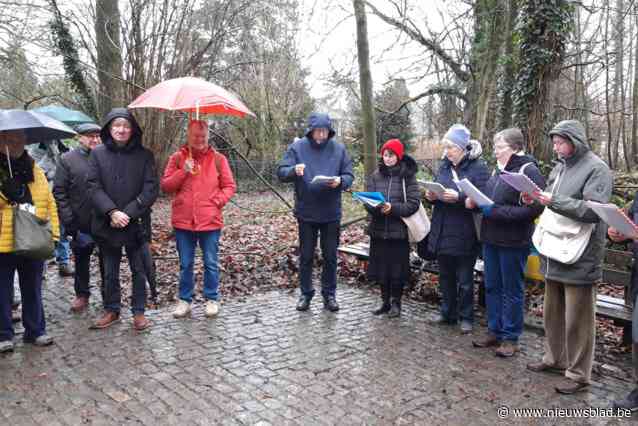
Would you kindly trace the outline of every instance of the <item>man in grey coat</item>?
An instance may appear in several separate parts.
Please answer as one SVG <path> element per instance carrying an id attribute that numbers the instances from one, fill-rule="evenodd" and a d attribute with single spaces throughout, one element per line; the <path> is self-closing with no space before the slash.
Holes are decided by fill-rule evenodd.
<path id="1" fill-rule="evenodd" d="M 535 194 L 541 203 L 554 212 L 584 224 L 596 224 L 581 258 L 571 264 L 565 264 L 541 255 L 541 270 L 545 278 L 544 323 L 546 335 L 545 354 L 541 362 L 528 364 L 527 369 L 534 371 L 558 372 L 567 378 L 554 389 L 559 393 L 570 394 L 586 390 L 590 384 L 595 342 L 595 319 L 596 285 L 602 278 L 602 265 L 607 227 L 592 210 L 587 207 L 586 201 L 608 203 L 611 197 L 613 178 L 609 168 L 588 146 L 584 126 L 576 120 L 560 121 L 549 133 L 555 152 L 558 156 L 558 163 L 551 172 L 547 184 L 548 191 Z M 525 202 L 532 202 L 527 197 Z"/>

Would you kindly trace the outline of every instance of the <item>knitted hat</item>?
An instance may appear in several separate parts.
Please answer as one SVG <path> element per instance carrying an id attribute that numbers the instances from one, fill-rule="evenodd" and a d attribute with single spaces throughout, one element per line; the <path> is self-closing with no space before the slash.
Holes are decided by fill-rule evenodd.
<path id="1" fill-rule="evenodd" d="M 470 144 L 470 132 L 464 125 L 460 124 L 453 124 L 444 136 L 444 140 L 445 139 L 454 144 L 465 152 Z"/>
<path id="2" fill-rule="evenodd" d="M 398 157 L 399 161 L 403 158 L 404 152 L 404 147 L 399 139 L 389 139 L 382 147 L 380 152 L 382 156 L 385 150 L 390 150 Z"/>

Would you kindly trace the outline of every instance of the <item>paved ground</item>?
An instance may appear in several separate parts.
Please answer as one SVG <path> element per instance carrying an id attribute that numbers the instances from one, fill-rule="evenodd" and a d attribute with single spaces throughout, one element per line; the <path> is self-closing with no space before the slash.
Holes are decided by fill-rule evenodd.
<path id="1" fill-rule="evenodd" d="M 205 320 L 201 305 L 195 308 L 192 320 L 174 320 L 166 309 L 149 313 L 155 326 L 145 333 L 133 332 L 128 312 L 122 322 L 105 331 L 89 331 L 86 327 L 99 310 L 94 305 L 87 314 L 75 316 L 67 311 L 72 292 L 72 281 L 50 280 L 44 297 L 49 331 L 56 339 L 56 345 L 43 349 L 19 344 L 15 353 L 0 357 L 0 425 L 148 424 L 152 425 L 231 424 L 313 425 L 344 424 L 491 424 L 498 422 L 498 407 L 520 408 L 607 408 L 614 397 L 631 389 L 630 382 L 598 376 L 591 392 L 575 397 L 560 397 L 552 390 L 559 377 L 527 372 L 523 366 L 540 354 L 542 340 L 535 334 L 526 332 L 522 340 L 522 355 L 510 360 L 497 359 L 488 351 L 471 348 L 471 336 L 462 336 L 456 329 L 428 324 L 434 312 L 424 305 L 407 302 L 401 320 L 372 317 L 369 312 L 378 299 L 366 289 L 340 288 L 339 298 L 343 311 L 334 314 L 323 311 L 317 298 L 307 314 L 294 311 L 295 295 L 276 291 L 251 297 L 244 301 L 227 301 L 217 319 Z M 515 419 L 511 410 L 506 422 L 562 424 L 562 419 Z M 617 424 L 617 419 L 574 420 L 572 424 Z"/>

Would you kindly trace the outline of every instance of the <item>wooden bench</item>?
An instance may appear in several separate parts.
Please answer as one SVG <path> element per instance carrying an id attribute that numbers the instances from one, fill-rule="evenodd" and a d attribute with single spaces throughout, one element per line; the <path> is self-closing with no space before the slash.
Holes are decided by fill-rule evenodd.
<path id="1" fill-rule="evenodd" d="M 631 267 L 633 263 L 633 256 L 630 252 L 606 249 L 605 254 L 605 265 L 603 269 L 603 283 L 623 285 L 625 289 L 623 299 L 601 294 L 597 294 L 596 314 L 604 318 L 612 319 L 616 325 L 624 327 L 623 334 L 623 343 L 627 343 L 631 340 L 632 303 L 629 290 L 631 279 Z M 360 260 L 369 260 L 369 242 L 359 242 L 352 244 L 339 246 L 337 251 L 355 256 Z M 478 260 L 475 266 L 475 282 L 479 282 L 479 304 L 485 307 L 482 261 Z M 422 261 L 420 265 L 411 262 L 412 269 L 436 274 L 440 273 L 435 262 Z"/>

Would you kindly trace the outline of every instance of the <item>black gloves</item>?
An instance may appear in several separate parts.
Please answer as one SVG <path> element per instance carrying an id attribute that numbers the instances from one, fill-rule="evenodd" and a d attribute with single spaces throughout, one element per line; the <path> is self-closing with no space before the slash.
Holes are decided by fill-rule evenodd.
<path id="1" fill-rule="evenodd" d="M 16 180 L 12 178 L 7 178 L 0 186 L 0 190 L 4 195 L 10 202 L 20 202 L 24 198 L 26 189 L 24 185 L 20 183 Z"/>

